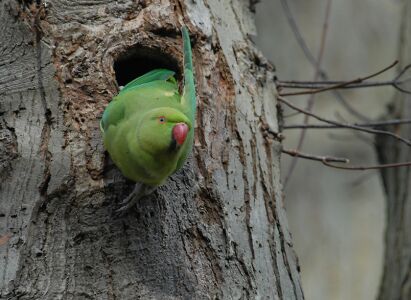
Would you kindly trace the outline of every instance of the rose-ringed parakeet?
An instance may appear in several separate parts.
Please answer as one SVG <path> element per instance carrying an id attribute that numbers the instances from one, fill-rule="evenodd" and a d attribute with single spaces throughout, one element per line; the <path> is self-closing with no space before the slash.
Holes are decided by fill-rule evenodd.
<path id="1" fill-rule="evenodd" d="M 182 167 L 191 150 L 193 142 L 196 107 L 195 87 L 194 82 L 191 47 L 187 27 L 182 27 L 184 62 L 184 81 L 183 94 L 179 93 L 177 82 L 173 76 L 175 72 L 165 69 L 159 69 L 153 70 L 135 79 L 126 85 L 113 99 L 104 111 L 100 124 L 104 140 L 104 145 L 116 166 L 120 169 L 124 176 L 136 182 L 134 190 L 122 203 L 116 213 L 120 213 L 131 207 L 140 198 L 151 193 L 158 186 L 164 183 L 168 177 Z"/>

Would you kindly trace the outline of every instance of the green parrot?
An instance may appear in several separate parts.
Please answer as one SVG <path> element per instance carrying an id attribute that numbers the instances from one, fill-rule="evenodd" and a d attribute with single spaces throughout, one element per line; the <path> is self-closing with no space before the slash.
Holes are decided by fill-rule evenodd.
<path id="1" fill-rule="evenodd" d="M 116 212 L 121 213 L 133 206 L 137 200 L 154 191 L 156 187 L 163 184 L 169 176 L 182 167 L 192 148 L 193 143 L 196 108 L 196 101 L 191 48 L 187 27 L 182 26 L 184 62 L 184 83 L 183 94 L 179 93 L 177 82 L 173 76 L 175 72 L 165 69 L 155 69 L 135 79 L 126 85 L 112 100 L 104 111 L 100 124 L 105 147 L 115 164 L 121 171 L 124 176 L 136 182 L 134 190 L 127 198 L 123 200 Z"/>

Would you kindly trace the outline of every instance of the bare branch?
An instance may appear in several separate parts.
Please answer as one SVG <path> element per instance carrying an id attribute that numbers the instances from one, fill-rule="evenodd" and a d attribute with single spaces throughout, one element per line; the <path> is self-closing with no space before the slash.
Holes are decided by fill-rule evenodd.
<path id="1" fill-rule="evenodd" d="M 411 81 L 411 77 L 403 79 L 401 77 L 405 74 L 407 70 L 411 68 L 411 64 L 408 64 L 393 80 L 387 81 L 379 81 L 356 83 L 352 83 L 348 85 L 339 87 L 338 89 L 346 89 L 363 88 L 370 87 L 391 86 L 400 91 L 407 94 L 411 94 L 411 91 L 405 89 L 399 86 L 405 83 Z M 329 80 L 321 81 L 295 81 L 297 80 L 285 81 L 277 80 L 276 83 L 279 88 L 302 89 L 323 89 L 332 85 L 336 85 L 345 83 L 347 81 L 333 81 Z"/>
<path id="2" fill-rule="evenodd" d="M 317 62 L 308 47 L 305 41 L 300 32 L 296 22 L 294 18 L 288 5 L 287 0 L 281 0 L 282 7 L 285 15 L 292 31 L 299 45 L 306 57 L 309 62 L 315 67 L 317 66 Z M 368 121 L 368 118 L 353 108 L 337 90 L 332 90 L 332 92 L 336 98 L 348 112 L 360 119 L 364 121 Z M 325 70 L 319 69 L 320 70 L 319 74 L 322 79 L 328 80 L 328 76 Z"/>
<path id="3" fill-rule="evenodd" d="M 282 128 L 286 130 L 293 129 L 302 129 L 300 128 L 307 129 L 342 129 L 347 128 L 344 126 L 327 124 L 329 125 L 319 124 L 293 124 L 289 125 L 284 125 Z M 411 119 L 394 119 L 392 120 L 380 121 L 376 122 L 358 123 L 354 123 L 351 125 L 362 127 L 375 127 L 379 126 L 392 125 L 409 124 L 411 123 Z M 341 123 L 344 125 L 349 125 L 351 124 L 345 123 Z"/>
<path id="4" fill-rule="evenodd" d="M 285 93 L 280 94 L 280 96 L 292 96 L 310 94 L 315 94 L 326 91 L 343 88 L 349 85 L 353 84 L 360 83 L 366 80 L 379 75 L 395 66 L 398 62 L 397 60 L 391 64 L 383 69 L 377 72 L 367 76 L 358 78 L 350 81 L 341 82 L 333 85 L 321 88 L 315 89 L 311 89 L 299 92 Z"/>
<path id="5" fill-rule="evenodd" d="M 411 146 L 411 141 L 391 132 L 387 131 L 367 128 L 362 127 L 351 124 L 344 124 L 331 120 L 326 119 L 308 111 L 300 108 L 294 105 L 287 100 L 283 97 L 279 96 L 277 96 L 278 101 L 279 101 L 285 104 L 291 108 L 297 111 L 301 112 L 314 118 L 320 121 L 334 125 L 335 125 L 356 130 L 370 133 L 375 134 L 380 134 L 390 136 L 408 145 L 409 146 Z"/>
<path id="6" fill-rule="evenodd" d="M 291 156 L 300 158 L 304 158 L 306 159 L 319 161 L 336 162 L 349 163 L 349 160 L 346 158 L 335 157 L 329 156 L 320 156 L 311 154 L 303 153 L 293 149 L 282 149 L 282 152 Z"/>
<path id="7" fill-rule="evenodd" d="M 315 66 L 314 81 L 317 80 L 320 75 L 321 71 L 320 69 L 323 57 L 325 46 L 325 42 L 327 34 L 328 29 L 328 25 L 331 8 L 332 0 L 327 0 L 325 16 L 322 31 L 319 51 Z M 288 181 L 291 176 L 294 169 L 297 163 L 297 159 L 294 158 L 291 163 L 290 167 L 284 181 L 284 187 L 287 185 Z M 297 147 L 297 152 L 301 149 L 303 145 L 306 133 L 304 129 L 301 133 Z M 315 95 L 313 94 L 308 98 L 308 103 L 306 109 L 311 112 L 314 104 Z M 309 115 L 305 115 L 304 120 L 304 124 L 308 124 Z"/>
<path id="8" fill-rule="evenodd" d="M 314 56 L 309 49 L 301 33 L 288 5 L 288 4 L 287 0 L 283 0 L 279 1 L 281 2 L 283 8 L 284 14 L 286 17 L 290 27 L 299 45 L 308 61 L 315 67 L 318 65 L 318 60 L 316 60 Z M 325 71 L 319 68 L 319 70 L 321 74 L 325 74 Z"/>
<path id="9" fill-rule="evenodd" d="M 390 168 L 407 167 L 411 166 L 411 161 L 407 162 L 376 165 L 368 166 L 345 166 L 332 164 L 331 162 L 349 163 L 349 159 L 345 158 L 328 156 L 321 156 L 310 154 L 300 152 L 296 150 L 290 149 L 283 149 L 281 152 L 297 158 L 302 158 L 310 160 L 319 161 L 323 163 L 326 166 L 339 169 L 356 171 L 367 170 L 379 169 Z"/>
<path id="10" fill-rule="evenodd" d="M 324 156 L 320 156 L 311 154 L 303 153 L 293 149 L 282 149 L 282 153 L 284 153 L 297 158 L 302 158 L 310 160 L 319 161 L 323 163 L 326 166 L 339 169 L 357 171 L 368 170 L 379 169 L 390 168 L 407 167 L 411 166 L 411 162 L 394 163 L 377 165 L 367 166 L 345 166 L 332 164 L 331 162 L 349 163 L 349 159 L 340 157 Z"/>
<path id="11" fill-rule="evenodd" d="M 331 85 L 343 84 L 347 81 L 295 81 L 297 80 L 289 81 L 282 81 L 278 80 L 277 85 L 282 88 L 301 89 L 322 89 L 328 87 Z M 375 82 L 352 83 L 348 85 L 340 87 L 338 89 L 352 89 L 357 88 L 374 87 L 392 85 L 396 82 L 392 81 L 373 81 Z"/>
<path id="12" fill-rule="evenodd" d="M 411 161 L 399 163 L 382 164 L 378 165 L 368 166 L 343 166 L 332 164 L 327 161 L 323 160 L 325 161 L 322 161 L 323 164 L 329 167 L 346 170 L 360 171 L 365 170 L 381 169 L 390 168 L 408 167 L 411 166 Z"/>

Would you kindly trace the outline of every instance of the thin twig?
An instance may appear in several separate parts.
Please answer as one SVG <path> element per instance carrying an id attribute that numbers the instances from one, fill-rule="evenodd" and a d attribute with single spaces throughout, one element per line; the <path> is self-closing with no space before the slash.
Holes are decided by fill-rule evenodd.
<path id="1" fill-rule="evenodd" d="M 322 29 L 320 45 L 318 56 L 316 60 L 314 77 L 314 81 L 316 81 L 320 75 L 321 71 L 321 65 L 325 48 L 325 43 L 328 30 L 328 25 L 330 14 L 332 0 L 327 0 L 325 16 L 323 25 Z M 298 160 L 294 158 L 291 163 L 288 171 L 285 177 L 284 182 L 284 186 L 285 188 L 295 168 Z M 298 143 L 297 148 L 297 152 L 302 148 L 306 134 L 306 130 L 302 130 Z M 311 111 L 313 107 L 314 103 L 315 95 L 313 94 L 308 98 L 308 103 L 306 109 L 307 111 Z M 304 119 L 304 124 L 308 124 L 309 116 L 305 114 Z"/>
<path id="2" fill-rule="evenodd" d="M 387 135 L 401 141 L 409 146 L 411 146 L 411 141 L 391 132 L 387 131 L 367 128 L 362 127 L 351 124 L 344 124 L 331 120 L 326 119 L 306 110 L 300 108 L 294 105 L 287 100 L 283 97 L 279 96 L 277 96 L 278 101 L 279 101 L 285 104 L 291 108 L 295 110 L 303 113 L 323 122 L 339 126 L 356 130 L 370 133 L 374 134 L 378 134 Z"/>
<path id="3" fill-rule="evenodd" d="M 283 88 L 302 89 L 317 89 L 329 87 L 330 85 L 334 85 L 341 84 L 345 83 L 347 81 L 279 81 L 278 79 L 277 84 L 278 86 Z M 352 89 L 357 88 L 374 87 L 392 85 L 396 82 L 394 81 L 372 81 L 374 82 L 352 83 L 346 86 L 339 87 L 339 89 Z"/>
<path id="4" fill-rule="evenodd" d="M 411 123 L 411 119 L 395 119 L 391 120 L 381 121 L 376 122 L 358 123 L 352 123 L 352 125 L 362 127 L 372 127 L 390 125 L 409 124 Z M 346 128 L 346 127 L 338 125 L 334 125 L 328 124 L 329 125 L 317 124 L 293 124 L 289 125 L 285 125 L 281 128 L 286 129 L 319 129 L 331 129 L 329 128 L 338 129 L 342 129 Z"/>
<path id="5" fill-rule="evenodd" d="M 328 87 L 331 85 L 340 84 L 344 81 L 315 81 L 317 82 L 309 81 L 281 81 L 277 80 L 276 82 L 277 86 L 281 88 L 296 89 L 320 89 Z M 411 94 L 411 91 L 409 91 L 399 87 L 397 81 L 391 80 L 393 81 L 375 81 L 359 83 L 350 84 L 346 86 L 341 86 L 336 89 L 354 89 L 361 88 L 376 87 L 391 86 L 403 93 L 407 94 Z"/>
<path id="6" fill-rule="evenodd" d="M 292 31 L 299 45 L 307 59 L 315 68 L 317 66 L 317 62 L 308 47 L 305 41 L 300 32 L 294 17 L 288 5 L 287 0 L 281 0 L 282 7 L 285 15 Z M 332 92 L 336 98 L 348 112 L 360 119 L 364 121 L 370 120 L 365 116 L 352 107 L 350 103 L 345 100 L 341 93 L 336 90 L 332 90 Z M 320 77 L 325 80 L 329 79 L 327 74 L 324 70 L 320 69 Z"/>
<path id="7" fill-rule="evenodd" d="M 373 148 L 375 147 L 374 139 L 361 132 L 355 130 L 351 133 L 361 141 L 365 143 Z M 337 110 L 335 113 L 336 121 L 343 124 L 349 124 L 349 123 Z M 386 129 L 382 129 L 380 130 L 384 130 Z M 376 129 L 378 129 L 377 127 Z"/>
<path id="8" fill-rule="evenodd" d="M 332 164 L 331 162 L 349 163 L 349 159 L 345 158 L 328 156 L 321 156 L 310 154 L 300 152 L 296 150 L 290 149 L 282 149 L 282 153 L 284 153 L 294 157 L 323 162 L 322 163 L 326 166 L 339 169 L 356 171 L 390 168 L 407 167 L 411 166 L 411 162 L 394 163 L 377 165 L 367 166 L 344 166 Z"/>
<path id="9" fill-rule="evenodd" d="M 349 163 L 349 160 L 346 158 L 327 156 L 321 156 L 310 154 L 305 153 L 292 149 L 282 149 L 282 152 L 291 156 L 296 157 L 304 158 L 306 159 L 319 161 L 336 162 Z"/>
<path id="10" fill-rule="evenodd" d="M 297 24 L 291 12 L 291 10 L 288 5 L 287 0 L 283 0 L 279 1 L 281 2 L 283 8 L 284 14 L 286 17 L 290 27 L 299 45 L 307 59 L 313 66 L 317 66 L 318 65 L 317 61 L 309 49 L 304 39 L 301 34 Z M 320 69 L 320 73 L 325 73 L 325 71 Z"/>
<path id="11" fill-rule="evenodd" d="M 391 86 L 400 91 L 407 94 L 411 94 L 411 91 L 400 87 L 403 83 L 411 81 L 411 76 L 410 78 L 400 79 L 405 73 L 408 69 L 411 69 L 411 63 L 403 68 L 393 80 L 385 81 L 373 81 L 369 82 L 353 83 L 346 86 L 339 87 L 339 89 L 346 89 L 363 88 L 372 87 Z M 318 89 L 328 87 L 331 85 L 343 84 L 346 81 L 334 81 L 330 80 L 320 81 L 302 81 L 292 80 L 288 81 L 276 80 L 276 84 L 278 88 L 299 89 Z"/>
<path id="12" fill-rule="evenodd" d="M 323 160 L 322 163 L 327 166 L 329 167 L 346 170 L 354 170 L 352 171 L 361 170 L 368 170 L 379 169 L 390 168 L 407 167 L 411 166 L 411 161 L 398 163 L 383 164 L 379 165 L 367 166 L 343 166 L 332 164 L 325 160 Z"/>
<path id="13" fill-rule="evenodd" d="M 311 89 L 299 92 L 283 93 L 279 95 L 281 96 L 292 96 L 310 94 L 315 94 L 326 91 L 342 88 L 351 84 L 360 83 L 366 80 L 379 75 L 395 66 L 398 62 L 398 59 L 391 64 L 383 69 L 377 72 L 367 76 L 358 78 L 353 80 L 342 82 L 329 86 L 321 88 L 315 89 Z"/>

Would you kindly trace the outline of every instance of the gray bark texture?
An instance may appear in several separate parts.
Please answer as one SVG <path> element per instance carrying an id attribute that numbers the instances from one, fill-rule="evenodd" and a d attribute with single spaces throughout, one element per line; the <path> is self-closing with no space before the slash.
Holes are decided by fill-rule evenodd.
<path id="1" fill-rule="evenodd" d="M 259 53 L 249 38 L 255 31 L 249 2 L 245 0 L 220 1 L 216 0 L 132 0 L 46 1 L 46 5 L 30 1 L 2 0 L 0 4 L 0 236 L 0 299 L 303 299 L 297 258 L 294 252 L 283 205 L 279 171 L 280 143 L 277 137 L 278 128 L 273 68 Z M 98 123 L 103 110 L 118 90 L 114 64 L 132 52 L 143 64 L 150 60 L 173 66 L 181 73 L 182 59 L 180 29 L 184 23 L 188 26 L 192 39 L 198 98 L 198 114 L 193 154 L 183 170 L 174 175 L 153 194 L 143 199 L 125 217 L 113 218 L 113 209 L 134 188 L 112 164 L 104 151 Z"/>
<path id="2" fill-rule="evenodd" d="M 382 169 L 381 173 L 386 195 L 386 221 L 385 244 L 385 255 L 383 275 L 378 299 L 383 300 L 411 299 L 411 179 L 411 167 L 401 167 L 403 168 L 386 169 Z M 411 161 L 411 149 L 408 147 L 390 139 L 380 136 L 377 141 L 377 150 L 380 163 L 399 162 Z M 401 26 L 400 47 L 400 69 L 403 69 L 407 64 L 411 63 L 411 2 L 405 0 Z M 389 108 L 389 112 L 386 118 L 409 118 L 411 115 L 411 95 L 404 94 L 398 92 L 395 96 Z M 407 124 L 389 128 L 385 128 L 397 133 L 406 138 L 411 139 L 411 125 Z M 408 87 L 402 87 L 409 90 L 410 84 L 408 81 Z M 409 77 L 410 71 L 403 79 Z"/>

